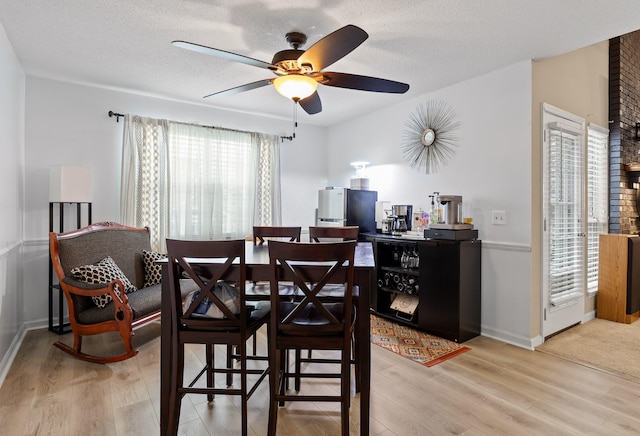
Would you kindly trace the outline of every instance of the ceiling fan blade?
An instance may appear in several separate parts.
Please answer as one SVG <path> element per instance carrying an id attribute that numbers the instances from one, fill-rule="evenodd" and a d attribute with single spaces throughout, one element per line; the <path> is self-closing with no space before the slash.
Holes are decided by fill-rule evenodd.
<path id="1" fill-rule="evenodd" d="M 319 96 L 317 91 L 308 97 L 298 101 L 299 105 L 310 115 L 316 114 L 322 111 L 322 104 Z"/>
<path id="2" fill-rule="evenodd" d="M 210 94 L 203 97 L 204 98 L 218 97 L 231 95 L 269 85 L 272 83 L 273 79 L 266 79 L 250 83 L 236 87 Z"/>
<path id="3" fill-rule="evenodd" d="M 404 83 L 385 79 L 344 73 L 332 72 L 322 72 L 323 79 L 319 82 L 328 86 L 368 91 L 387 93 L 404 93 L 409 89 L 409 85 Z"/>
<path id="4" fill-rule="evenodd" d="M 208 55 L 210 55 L 232 61 L 239 62 L 258 67 L 268 69 L 275 69 L 275 66 L 267 62 L 259 60 L 238 54 L 189 42 L 178 40 L 171 42 L 174 46 Z"/>
<path id="5" fill-rule="evenodd" d="M 368 38 L 368 34 L 362 29 L 354 25 L 347 25 L 337 30 L 321 39 L 306 50 L 298 59 L 298 64 L 311 64 L 313 71 L 320 71 L 343 57 L 355 49 Z"/>

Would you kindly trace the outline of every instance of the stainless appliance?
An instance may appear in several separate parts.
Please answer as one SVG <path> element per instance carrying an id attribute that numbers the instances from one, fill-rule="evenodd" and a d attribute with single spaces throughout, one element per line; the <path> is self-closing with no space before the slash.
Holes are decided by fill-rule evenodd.
<path id="1" fill-rule="evenodd" d="M 360 228 L 360 233 L 376 233 L 375 212 L 375 206 L 377 199 L 377 191 L 361 190 L 355 190 L 343 188 L 329 188 L 319 191 L 318 198 L 317 226 L 347 226 L 358 225 Z"/>
<path id="2" fill-rule="evenodd" d="M 456 195 L 439 195 L 439 202 L 443 205 L 442 212 L 442 216 L 440 218 L 438 223 L 430 223 L 428 228 L 435 229 L 446 229 L 457 230 L 472 229 L 474 225 L 462 223 L 459 216 L 460 212 L 460 206 L 462 203 L 462 196 Z"/>

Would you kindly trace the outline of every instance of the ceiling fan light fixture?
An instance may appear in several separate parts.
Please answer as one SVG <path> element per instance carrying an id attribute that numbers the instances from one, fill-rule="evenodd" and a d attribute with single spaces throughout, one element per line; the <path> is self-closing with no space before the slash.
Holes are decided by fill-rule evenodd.
<path id="1" fill-rule="evenodd" d="M 298 101 L 310 96 L 317 90 L 318 82 L 314 79 L 305 75 L 293 74 L 288 74 L 290 75 L 281 76 L 275 79 L 273 83 L 277 91 L 284 96 L 295 101 Z"/>

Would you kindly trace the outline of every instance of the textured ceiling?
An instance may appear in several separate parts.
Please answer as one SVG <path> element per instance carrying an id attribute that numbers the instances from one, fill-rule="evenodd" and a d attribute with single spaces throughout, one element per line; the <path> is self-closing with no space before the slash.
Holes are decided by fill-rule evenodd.
<path id="1" fill-rule="evenodd" d="M 327 70 L 379 77 L 409 83 L 412 88 L 404 95 L 390 95 L 320 86 L 318 91 L 323 103 L 323 112 L 313 116 L 298 110 L 299 122 L 328 125 L 525 60 L 547 58 L 618 36 L 640 28 L 640 9 L 637 0 L 372 0 L 286 2 L 278 0 L 225 0 L 221 1 L 195 0 L 0 0 L 0 20 L 25 71 L 29 75 L 132 91 L 216 107 L 285 118 L 291 118 L 292 104 L 270 86 L 222 98 L 203 100 L 202 96 L 250 82 L 273 77 L 270 71 L 181 49 L 171 45 L 171 40 L 180 39 L 230 51 L 269 62 L 275 52 L 289 48 L 283 36 L 290 31 L 304 32 L 308 37 L 307 47 L 345 24 L 354 24 L 366 30 L 370 38 L 344 58 L 330 66 Z M 125 112 L 129 108 L 104 108 Z"/>

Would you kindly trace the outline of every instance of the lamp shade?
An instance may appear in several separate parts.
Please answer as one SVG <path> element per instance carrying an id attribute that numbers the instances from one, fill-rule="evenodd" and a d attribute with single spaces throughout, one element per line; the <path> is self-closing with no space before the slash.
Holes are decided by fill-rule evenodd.
<path id="1" fill-rule="evenodd" d="M 288 74 L 290 75 L 281 76 L 275 79 L 273 83 L 277 91 L 282 95 L 295 101 L 303 99 L 313 94 L 317 88 L 318 82 L 312 78 L 307 76 L 296 74 Z"/>
<path id="2" fill-rule="evenodd" d="M 88 203 L 92 201 L 92 167 L 61 165 L 50 167 L 49 202 L 59 202 Z"/>

